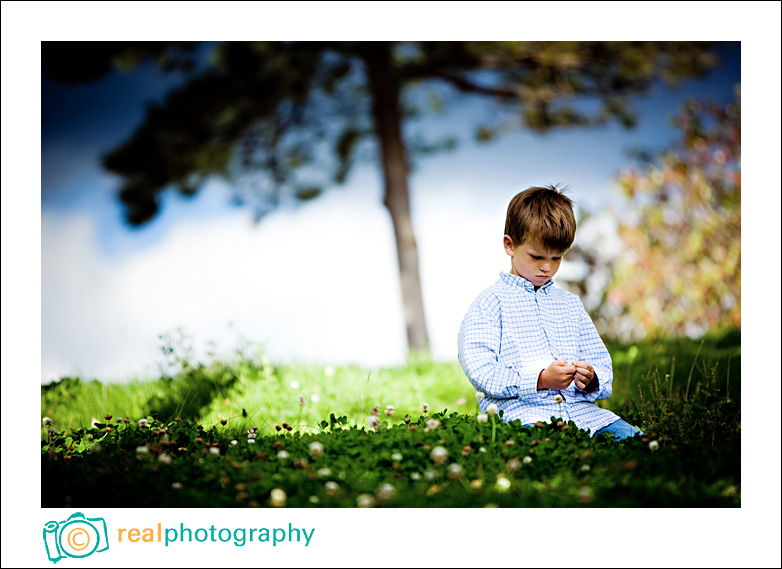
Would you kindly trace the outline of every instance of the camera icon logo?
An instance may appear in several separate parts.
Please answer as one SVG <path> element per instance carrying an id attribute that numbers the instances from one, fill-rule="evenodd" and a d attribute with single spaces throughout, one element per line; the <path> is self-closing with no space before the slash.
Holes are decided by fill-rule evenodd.
<path id="1" fill-rule="evenodd" d="M 77 512 L 72 515 L 65 521 L 59 522 L 51 521 L 45 524 L 43 531 L 43 539 L 49 559 L 54 563 L 66 557 L 77 558 L 84 558 L 94 553 L 109 550 L 106 524 L 104 518 L 86 518 L 83 513 Z"/>

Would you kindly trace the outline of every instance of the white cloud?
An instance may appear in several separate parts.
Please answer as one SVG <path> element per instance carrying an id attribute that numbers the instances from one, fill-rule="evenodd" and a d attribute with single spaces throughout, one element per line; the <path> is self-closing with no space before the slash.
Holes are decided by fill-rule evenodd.
<path id="1" fill-rule="evenodd" d="M 328 193 L 315 202 L 293 210 L 276 211 L 254 227 L 243 210 L 234 210 L 215 218 L 185 219 L 169 230 L 156 246 L 109 258 L 97 244 L 97 227 L 89 216 L 44 211 L 42 226 L 42 382 L 73 373 L 108 381 L 156 375 L 161 362 L 159 335 L 180 328 L 191 338 L 197 355 L 204 356 L 212 339 L 224 355 L 237 346 L 240 336 L 264 344 L 272 359 L 285 362 L 352 363 L 371 367 L 404 363 L 407 346 L 392 224 L 376 193 L 355 187 Z M 455 361 L 458 330 L 466 310 L 478 293 L 496 281 L 500 272 L 509 268 L 501 243 L 507 199 L 487 200 L 465 186 L 422 191 L 414 205 L 426 318 L 434 358 Z"/>
<path id="2" fill-rule="evenodd" d="M 205 352 L 208 340 L 216 340 L 218 347 L 228 350 L 236 346 L 237 334 L 228 327 L 228 321 L 248 340 L 265 342 L 273 359 L 387 365 L 403 362 L 406 348 L 391 220 L 379 202 L 355 192 L 335 192 L 297 210 L 275 212 L 256 227 L 249 223 L 245 211 L 210 220 L 185 221 L 169 231 L 158 245 L 115 260 L 98 250 L 95 224 L 85 215 L 44 212 L 42 224 L 42 381 L 48 381 L 69 373 L 110 380 L 154 374 L 160 361 L 158 335 L 182 327 L 199 353 Z M 419 238 L 430 328 L 436 356 L 455 358 L 455 338 L 462 315 L 474 295 L 497 275 L 474 261 L 489 258 L 481 251 L 490 240 L 471 239 L 467 226 L 480 233 L 483 226 L 474 219 L 468 221 L 468 209 L 441 211 L 421 227 Z"/>

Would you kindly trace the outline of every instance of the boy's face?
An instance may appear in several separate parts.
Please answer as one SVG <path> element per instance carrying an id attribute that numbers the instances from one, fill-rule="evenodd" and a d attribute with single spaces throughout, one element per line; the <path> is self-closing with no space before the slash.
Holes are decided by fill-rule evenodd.
<path id="1" fill-rule="evenodd" d="M 559 268 L 564 253 L 549 250 L 534 242 L 526 242 L 514 247 L 509 236 L 504 235 L 504 247 L 507 254 L 511 257 L 512 265 L 511 274 L 524 278 L 533 284 L 536 290 L 553 278 Z"/>

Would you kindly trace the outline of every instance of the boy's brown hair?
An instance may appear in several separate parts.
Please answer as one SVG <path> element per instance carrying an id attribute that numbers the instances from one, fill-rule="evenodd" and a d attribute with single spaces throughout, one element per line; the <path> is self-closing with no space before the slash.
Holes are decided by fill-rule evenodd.
<path id="1" fill-rule="evenodd" d="M 505 232 L 511 239 L 514 247 L 527 242 L 535 242 L 552 251 L 563 253 L 567 251 L 574 241 L 576 226 L 571 200 L 556 186 L 549 185 L 542 187 L 531 187 L 514 196 L 509 205 L 506 218 Z"/>

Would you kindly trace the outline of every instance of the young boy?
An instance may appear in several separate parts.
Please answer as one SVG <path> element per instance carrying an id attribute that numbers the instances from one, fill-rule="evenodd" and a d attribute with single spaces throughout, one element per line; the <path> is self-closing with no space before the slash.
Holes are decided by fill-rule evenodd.
<path id="1" fill-rule="evenodd" d="M 504 422 L 520 419 L 525 426 L 540 421 L 548 422 L 552 416 L 572 421 L 593 436 L 607 431 L 622 439 L 641 432 L 610 411 L 597 406 L 593 401 L 611 397 L 613 376 L 611 357 L 578 297 L 554 286 L 552 279 L 558 270 L 563 256 L 573 243 L 576 227 L 571 200 L 554 186 L 529 188 L 515 196 L 508 207 L 503 242 L 506 253 L 511 257 L 510 273 L 500 273 L 500 279 L 481 293 L 471 305 L 462 323 L 459 335 L 459 360 L 466 375 L 475 388 L 481 411 L 485 412 L 491 403 L 504 412 Z"/>

